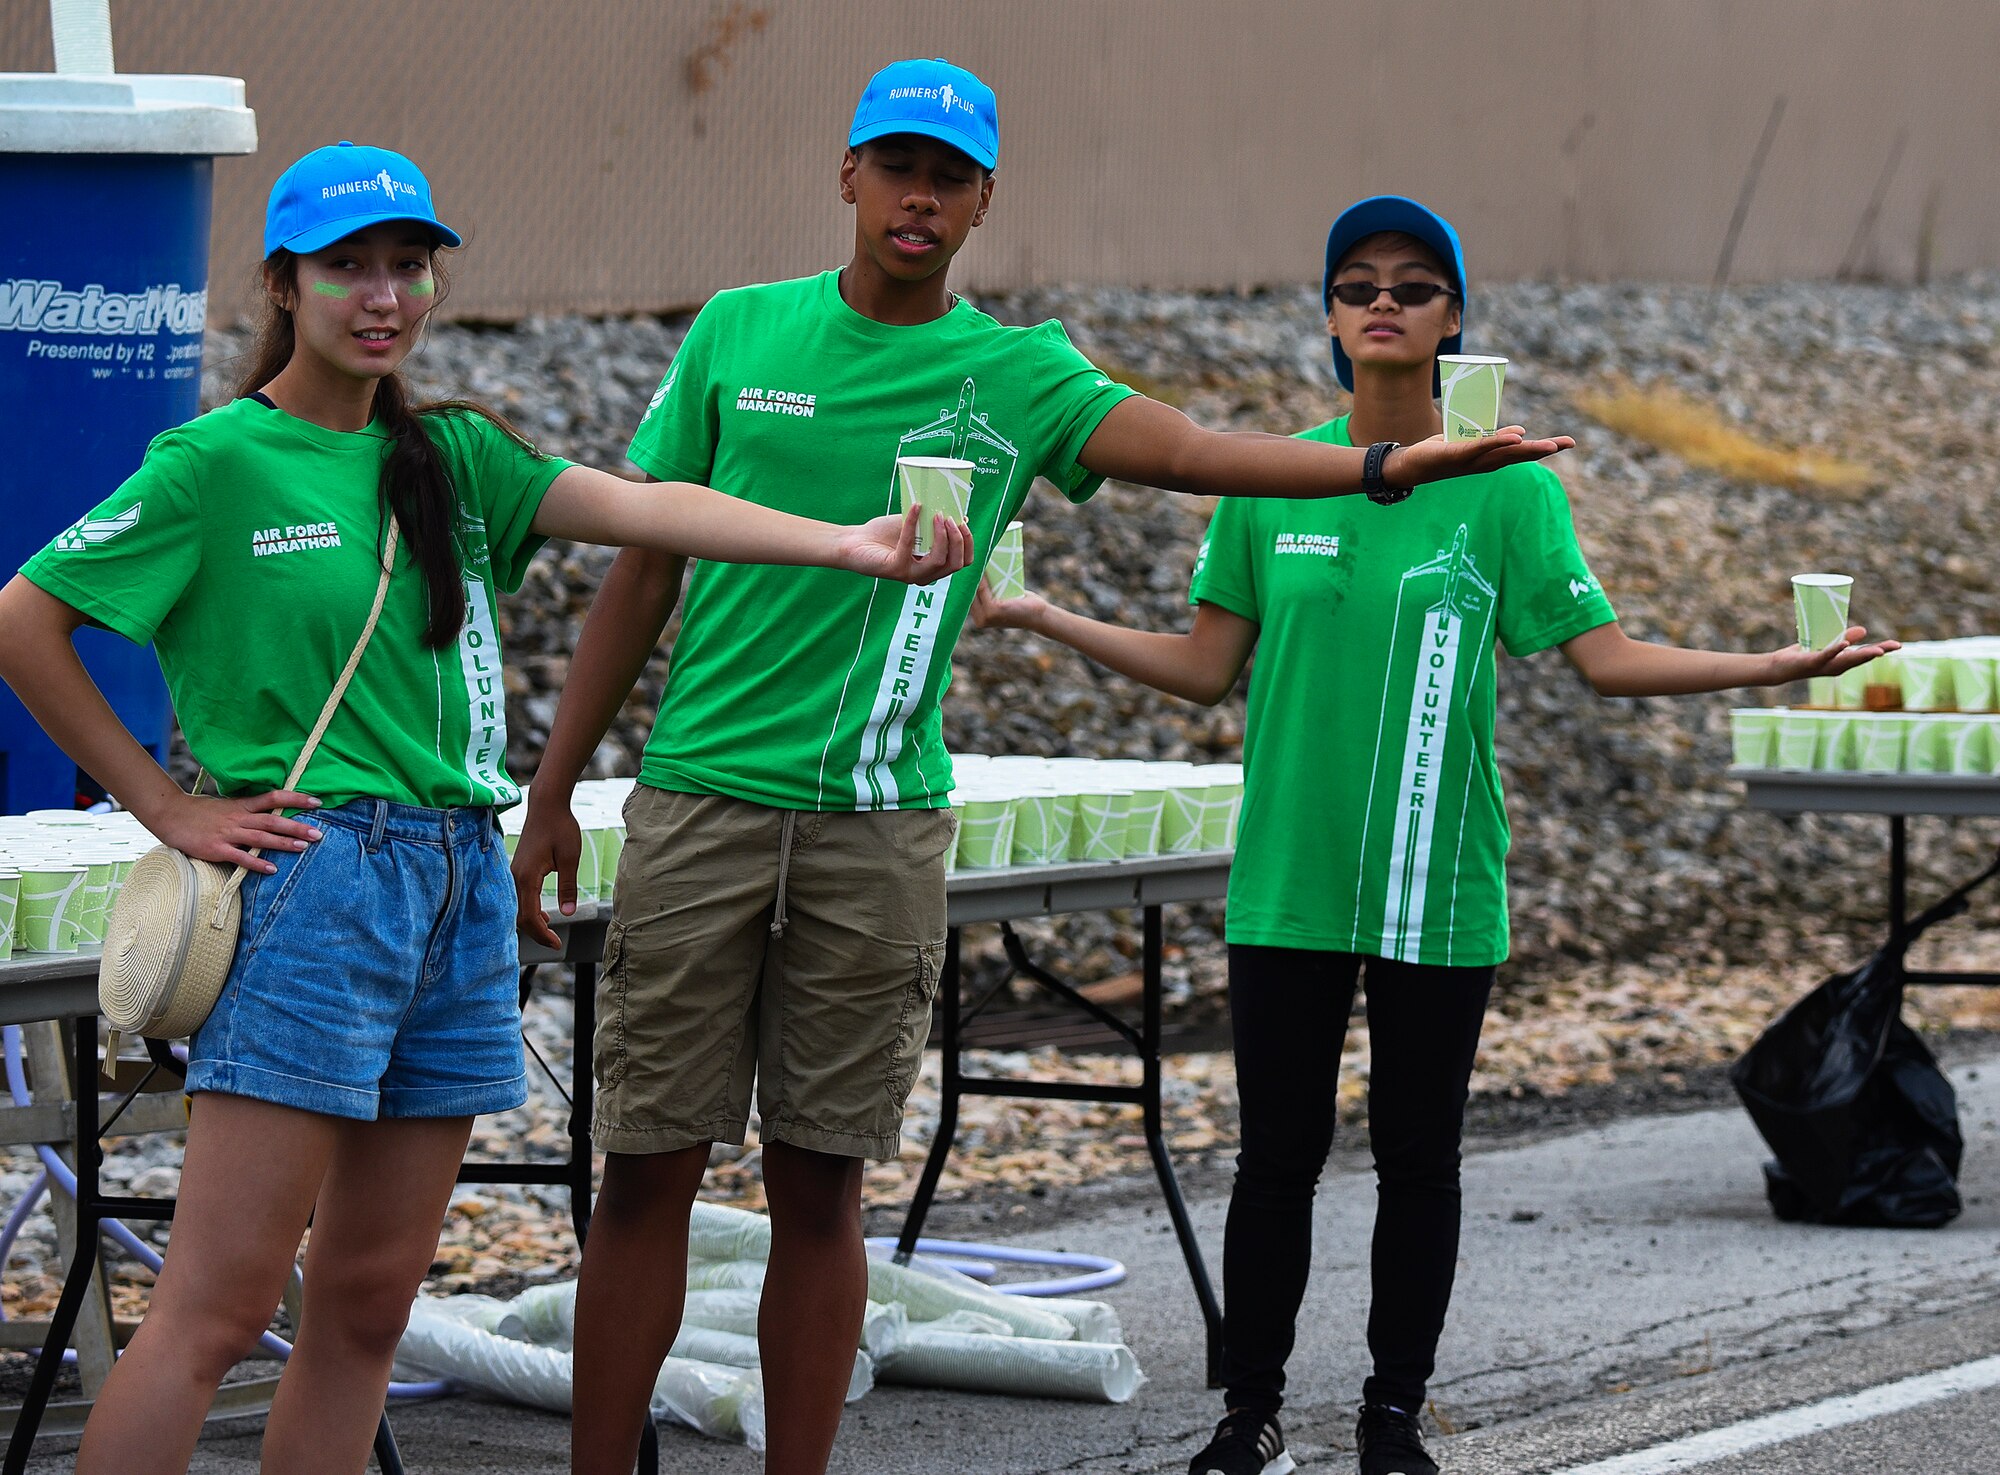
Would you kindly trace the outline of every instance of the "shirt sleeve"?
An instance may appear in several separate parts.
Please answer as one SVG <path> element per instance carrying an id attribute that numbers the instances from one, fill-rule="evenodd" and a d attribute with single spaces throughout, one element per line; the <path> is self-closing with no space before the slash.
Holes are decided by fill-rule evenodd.
<path id="1" fill-rule="evenodd" d="M 170 430 L 152 442 L 140 467 L 114 493 L 57 536 L 20 569 L 24 577 L 95 622 L 140 645 L 150 644 L 200 569 L 203 539 L 195 462 L 178 433 Z"/>
<path id="2" fill-rule="evenodd" d="M 1616 620 L 1616 613 L 1587 563 L 1576 538 L 1566 495 L 1559 479 L 1544 467 L 1526 467 L 1532 481 L 1506 543 L 1506 573 L 1500 586 L 1499 635 L 1510 656 L 1521 657 L 1556 646 L 1584 632 Z"/>
<path id="3" fill-rule="evenodd" d="M 1240 498 L 1224 498 L 1219 501 L 1196 558 L 1190 586 L 1190 604 L 1213 603 L 1248 620 L 1262 622 L 1250 523 L 1254 510 Z"/>
<path id="4" fill-rule="evenodd" d="M 1061 324 L 1051 320 L 1032 329 L 1041 347 L 1033 390 L 1037 423 L 1053 427 L 1047 441 L 1050 450 L 1037 472 L 1052 482 L 1073 503 L 1088 501 L 1105 479 L 1077 463 L 1084 446 L 1111 408 L 1137 392 L 1104 374 L 1073 346 Z"/>
<path id="5" fill-rule="evenodd" d="M 460 499 L 478 507 L 484 519 L 494 587 L 506 593 L 518 589 L 531 559 L 548 540 L 532 532 L 534 519 L 551 483 L 574 463 L 544 455 L 480 413 L 460 410 L 438 413 L 432 426 L 456 465 Z"/>
<path id="6" fill-rule="evenodd" d="M 719 410 L 712 387 L 711 368 L 729 294 L 720 294 L 702 309 L 680 345 L 633 436 L 626 455 L 636 465 L 656 479 L 710 485 L 719 435 Z"/>

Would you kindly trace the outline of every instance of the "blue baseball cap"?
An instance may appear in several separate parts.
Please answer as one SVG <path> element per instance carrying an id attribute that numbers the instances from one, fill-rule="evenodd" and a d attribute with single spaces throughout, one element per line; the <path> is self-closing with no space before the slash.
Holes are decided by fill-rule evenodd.
<path id="1" fill-rule="evenodd" d="M 1383 232 L 1397 232 L 1411 236 L 1429 246 L 1444 262 L 1454 290 L 1460 293 L 1461 331 L 1439 343 L 1439 353 L 1459 353 L 1462 349 L 1464 316 L 1468 309 L 1464 259 L 1459 237 L 1449 222 L 1414 199 L 1385 195 L 1364 199 L 1347 208 L 1334 221 L 1327 240 L 1322 297 L 1323 311 L 1330 311 L 1335 273 L 1343 257 L 1362 239 Z M 1330 335 L 1332 356 L 1341 386 L 1352 392 L 1354 369 L 1337 335 Z M 1434 394 L 1440 392 L 1434 368 Z"/>
<path id="2" fill-rule="evenodd" d="M 267 257 L 281 248 L 303 255 L 377 223 L 408 220 L 423 223 L 444 246 L 459 247 L 462 238 L 436 219 L 429 182 L 411 161 L 395 151 L 343 142 L 315 149 L 290 166 L 273 185 L 268 204 L 263 246 Z"/>
<path id="3" fill-rule="evenodd" d="M 869 81 L 858 103 L 848 141 L 849 148 L 892 134 L 917 134 L 935 138 L 965 153 L 988 171 L 996 167 L 998 146 L 997 105 L 993 90 L 968 71 L 939 58 L 900 60 L 878 71 Z"/>

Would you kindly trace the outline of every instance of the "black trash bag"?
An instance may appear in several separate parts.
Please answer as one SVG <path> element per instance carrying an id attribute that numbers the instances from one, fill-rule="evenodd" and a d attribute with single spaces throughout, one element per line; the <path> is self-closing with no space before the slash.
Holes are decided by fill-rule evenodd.
<path id="1" fill-rule="evenodd" d="M 1869 1227 L 1940 1227 L 1962 1212 L 1956 1181 L 1963 1150 L 1954 1091 L 1929 1049 L 1901 1018 L 1907 948 L 1929 926 L 1965 911 L 1969 892 L 2000 871 L 2000 861 L 1912 921 L 1861 968 L 1828 979 L 1774 1022 L 1731 1068 L 1731 1080 L 1776 1159 L 1765 1167 L 1767 1193 L 1775 1214 L 1782 1220 Z"/>

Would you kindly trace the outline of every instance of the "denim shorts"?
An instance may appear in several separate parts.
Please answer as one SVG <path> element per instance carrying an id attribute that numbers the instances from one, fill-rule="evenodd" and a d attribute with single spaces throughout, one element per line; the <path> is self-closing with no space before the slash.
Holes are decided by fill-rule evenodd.
<path id="1" fill-rule="evenodd" d="M 222 1092 L 350 1119 L 459 1117 L 511 1109 L 526 1101 L 513 886 L 499 829 L 491 809 L 431 809 L 360 799 L 309 817 L 325 836 L 302 852 L 271 852 L 277 872 L 245 879 L 238 951 L 215 1009 L 191 1039 L 186 1090 Z"/>

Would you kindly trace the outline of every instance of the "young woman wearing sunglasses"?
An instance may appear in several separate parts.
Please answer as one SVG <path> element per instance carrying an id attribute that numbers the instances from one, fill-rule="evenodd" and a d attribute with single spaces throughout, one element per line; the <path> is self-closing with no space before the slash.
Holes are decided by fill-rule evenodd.
<path id="1" fill-rule="evenodd" d="M 1828 650 L 1746 655 L 1687 650 L 1629 639 L 1578 547 L 1561 483 L 1545 466 L 1527 465 L 1460 479 L 1402 501 L 1394 493 L 1305 504 L 1222 499 L 1193 570 L 1193 628 L 1181 635 L 1130 630 L 1057 609 L 1035 595 L 999 603 L 982 589 L 975 623 L 1041 633 L 1153 687 L 1209 705 L 1225 698 L 1256 648 L 1244 747 L 1248 784 L 1228 903 L 1229 986 L 1241 1116 L 1241 1149 L 1225 1235 L 1225 1416 L 1191 1475 L 1274 1475 L 1294 1468 L 1277 1420 L 1309 1267 L 1314 1189 L 1334 1137 L 1338 1061 L 1357 986 L 1365 974 L 1371 1060 L 1369 1126 L 1378 1183 L 1367 1338 L 1374 1369 L 1364 1386 L 1356 1437 L 1361 1475 L 1437 1475 L 1419 1427 L 1458 1257 L 1460 1126 L 1484 1010 L 1509 938 L 1503 861 L 1510 841 L 1494 747 L 1496 643 L 1518 658 L 1558 646 L 1601 696 L 1661 695 L 1771 685 L 1844 670 L 1881 654 L 1857 627 Z M 1360 447 L 1439 434 L 1436 357 L 1460 347 L 1467 289 L 1458 239 L 1449 223 L 1410 199 L 1377 196 L 1344 211 L 1329 233 L 1323 296 L 1336 371 L 1355 397 L 1352 412 L 1302 438 Z"/>

